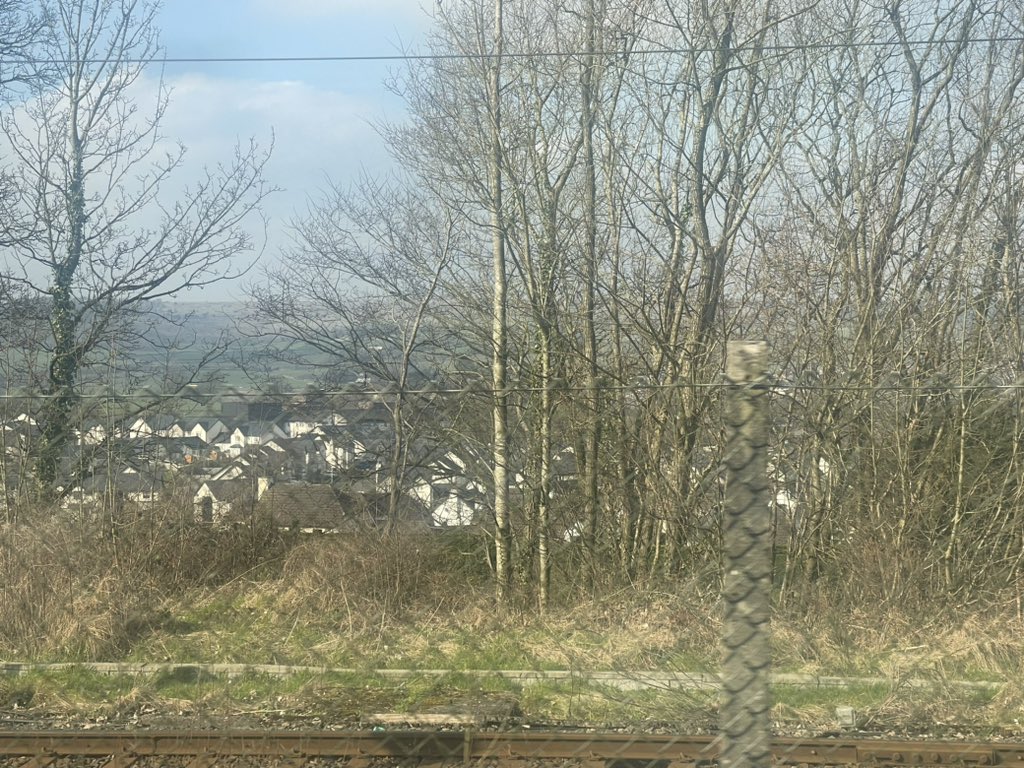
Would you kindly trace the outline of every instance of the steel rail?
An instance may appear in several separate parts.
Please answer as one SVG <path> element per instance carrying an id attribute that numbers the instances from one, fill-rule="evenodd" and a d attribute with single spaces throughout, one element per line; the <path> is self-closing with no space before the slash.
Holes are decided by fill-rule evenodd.
<path id="1" fill-rule="evenodd" d="M 534 731 L 512 732 L 444 731 L 280 731 L 235 730 L 220 731 L 0 731 L 0 759 L 28 758 L 32 766 L 45 766 L 66 758 L 109 758 L 108 765 L 129 766 L 140 760 L 160 757 L 191 758 L 190 766 L 213 766 L 220 758 L 247 757 L 282 760 L 299 765 L 310 759 L 346 759 L 353 768 L 367 765 L 369 761 L 389 758 L 414 759 L 434 763 L 521 764 L 525 761 L 568 760 L 591 766 L 641 762 L 663 768 L 710 765 L 717 760 L 721 744 L 719 737 L 629 733 Z M 775 738 L 772 748 L 777 765 L 974 766 L 1002 766 L 1024 768 L 1024 743 L 884 740 L 845 738 Z"/>

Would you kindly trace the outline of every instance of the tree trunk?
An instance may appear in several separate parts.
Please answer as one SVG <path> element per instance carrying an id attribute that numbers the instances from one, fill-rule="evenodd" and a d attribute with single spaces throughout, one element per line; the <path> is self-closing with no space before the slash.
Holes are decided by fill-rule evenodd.
<path id="1" fill-rule="evenodd" d="M 68 130 L 69 169 L 67 206 L 69 227 L 66 253 L 62 262 L 55 267 L 50 291 L 53 350 L 49 371 L 49 398 L 43 403 L 41 423 L 41 444 L 37 460 L 37 480 L 42 498 L 52 498 L 55 494 L 60 462 L 72 428 L 71 420 L 76 398 L 78 363 L 77 349 L 78 311 L 72 289 L 73 283 L 82 255 L 85 212 L 85 198 L 82 142 L 78 127 L 78 78 L 72 80 L 70 122 Z"/>
<path id="2" fill-rule="evenodd" d="M 506 257 L 503 206 L 501 91 L 501 58 L 503 50 L 503 0 L 494 0 L 494 21 L 493 60 L 490 74 L 491 152 L 490 162 L 493 289 L 491 336 L 492 349 L 493 429 L 493 481 L 494 489 L 496 597 L 501 603 L 509 600 L 512 587 L 512 536 L 509 513 L 508 446 L 507 341 Z"/>
<path id="3" fill-rule="evenodd" d="M 584 171 L 585 284 L 584 289 L 584 352 L 586 360 L 585 383 L 587 394 L 587 412 L 582 469 L 583 492 L 588 544 L 595 555 L 598 545 L 599 487 L 598 459 L 601 428 L 601 402 L 599 386 L 598 347 L 596 330 L 597 254 L 596 238 L 597 214 L 596 170 L 594 150 L 595 96 L 594 72 L 598 62 L 594 55 L 596 47 L 596 12 L 594 0 L 589 0 L 587 6 L 585 55 L 581 74 Z"/>

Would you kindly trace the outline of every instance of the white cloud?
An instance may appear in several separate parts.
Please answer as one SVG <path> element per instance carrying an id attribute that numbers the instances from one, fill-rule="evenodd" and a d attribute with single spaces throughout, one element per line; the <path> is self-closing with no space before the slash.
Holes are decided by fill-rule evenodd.
<path id="1" fill-rule="evenodd" d="M 385 147 L 370 122 L 383 116 L 383 103 L 369 98 L 360 98 L 293 80 L 270 81 L 240 80 L 192 74 L 167 79 L 172 93 L 161 131 L 169 145 L 183 144 L 188 150 L 184 164 L 171 186 L 186 185 L 201 173 L 202 167 L 230 161 L 236 142 L 248 142 L 251 137 L 264 146 L 275 143 L 266 171 L 267 182 L 282 189 L 268 198 L 263 207 L 267 222 L 267 244 L 261 261 L 267 265 L 280 258 L 281 251 L 290 245 L 289 222 L 305 213 L 308 204 L 331 182 L 346 185 L 364 169 L 372 173 L 385 172 L 391 164 Z M 145 82 L 137 96 L 140 104 L 151 104 L 157 83 Z M 201 294 L 204 299 L 240 291 L 239 285 L 221 285 Z"/>
<path id="2" fill-rule="evenodd" d="M 188 146 L 187 167 L 182 175 L 186 180 L 202 165 L 210 165 L 229 159 L 236 141 L 247 142 L 251 137 L 266 146 L 273 136 L 274 150 L 267 168 L 267 181 L 283 189 L 268 200 L 265 209 L 269 222 L 267 258 L 275 258 L 279 249 L 287 244 L 288 221 L 305 211 L 310 198 L 314 199 L 329 181 L 345 185 L 364 169 L 372 173 L 386 171 L 390 163 L 385 147 L 370 122 L 383 116 L 383 103 L 351 96 L 298 81 L 239 81 L 192 74 L 171 80 L 172 95 L 163 126 L 164 135 Z"/>
<path id="3" fill-rule="evenodd" d="M 390 166 L 388 152 L 370 122 L 383 118 L 388 98 L 382 94 L 359 97 L 296 80 L 263 81 L 223 78 L 200 74 L 168 77 L 165 83 L 171 90 L 170 101 L 159 130 L 163 140 L 152 158 L 156 163 L 164 150 L 173 152 L 179 143 L 188 148 L 185 160 L 161 192 L 169 200 L 201 176 L 203 168 L 230 162 L 236 145 L 254 139 L 263 146 L 275 145 L 266 170 L 266 181 L 284 190 L 269 197 L 264 206 L 268 240 L 264 258 L 272 262 L 289 243 L 288 224 L 293 217 L 304 213 L 308 203 L 331 181 L 345 186 L 362 170 L 384 173 Z M 133 86 L 132 97 L 138 107 L 138 120 L 150 117 L 157 97 L 158 80 L 144 76 Z M 154 223 L 159 212 L 154 209 L 142 213 L 135 223 L 140 226 Z M 213 289 L 210 295 L 238 289 L 225 286 Z M 24 109 L 16 109 L 15 119 L 23 119 Z M 11 156 L 6 147 L 0 147 L 5 158 Z M 392 100 L 391 112 L 398 111 Z"/>
<path id="4" fill-rule="evenodd" d="M 325 174 L 340 180 L 364 166 L 387 162 L 387 154 L 370 123 L 384 115 L 384 102 L 351 96 L 298 81 L 245 81 L 192 74 L 169 80 L 173 92 L 161 132 L 170 139 L 179 140 L 189 148 L 190 161 L 215 162 L 226 155 L 237 140 L 247 141 L 251 136 L 266 144 L 273 134 L 275 145 L 272 167 L 274 182 L 302 195 L 321 184 Z"/>
<path id="5" fill-rule="evenodd" d="M 354 152 L 363 153 L 366 141 L 375 138 L 369 123 L 383 115 L 383 104 L 374 100 L 352 97 L 338 91 L 327 90 L 299 81 L 251 81 L 217 78 L 193 74 L 170 80 L 172 94 L 163 129 L 164 135 L 177 138 L 203 156 L 219 146 L 254 137 L 265 142 L 273 132 L 276 138 L 275 154 L 287 162 L 287 173 L 294 176 L 313 167 L 321 171 L 346 171 L 346 159 Z"/>

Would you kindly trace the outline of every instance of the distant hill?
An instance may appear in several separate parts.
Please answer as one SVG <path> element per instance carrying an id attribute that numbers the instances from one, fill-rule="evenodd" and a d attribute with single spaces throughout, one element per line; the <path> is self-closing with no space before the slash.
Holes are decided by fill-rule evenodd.
<path id="1" fill-rule="evenodd" d="M 235 335 L 235 323 L 245 312 L 245 304 L 241 302 L 227 302 L 163 301 L 153 303 L 159 313 L 174 321 L 167 323 L 162 329 L 164 333 L 170 333 L 174 330 L 174 322 L 186 322 L 186 327 L 200 339 L 214 339 L 226 332 Z"/>
<path id="2" fill-rule="evenodd" d="M 167 374 L 193 368 L 213 345 L 230 340 L 231 348 L 216 360 L 215 369 L 205 369 L 217 375 L 227 389 L 257 390 L 270 385 L 286 390 L 303 390 L 316 379 L 315 367 L 321 371 L 330 362 L 323 354 L 306 345 L 290 344 L 289 354 L 307 365 L 282 362 L 267 352 L 268 340 L 243 336 L 238 330 L 238 321 L 245 316 L 246 304 L 238 301 L 166 301 L 152 302 L 153 315 L 148 317 L 144 337 L 153 343 L 153 348 L 126 350 L 122 341 L 121 351 L 134 362 L 134 374 L 151 383 L 141 385 L 159 389 Z M 41 380 L 46 363 L 45 356 L 40 354 L 43 339 L 48 333 L 45 307 L 40 307 L 37 330 L 22 333 L 24 347 L 20 350 L 18 344 L 9 344 L 0 363 L 0 387 L 29 392 L 35 389 L 24 373 L 28 364 L 36 371 L 36 381 Z M 25 325 L 23 312 L 21 326 Z"/>

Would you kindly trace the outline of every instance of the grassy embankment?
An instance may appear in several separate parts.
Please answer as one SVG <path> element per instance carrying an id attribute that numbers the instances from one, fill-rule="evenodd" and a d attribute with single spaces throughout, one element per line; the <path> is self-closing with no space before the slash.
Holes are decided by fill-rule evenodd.
<path id="1" fill-rule="evenodd" d="M 713 693 L 662 689 L 624 691 L 578 679 L 525 684 L 467 674 L 469 670 L 715 671 L 719 624 L 714 585 L 697 581 L 594 589 L 561 577 L 557 602 L 544 618 L 526 607 L 494 609 L 483 536 L 369 532 L 344 536 L 295 537 L 266 528 L 211 531 L 167 511 L 161 516 L 119 521 L 116 534 L 54 522 L 23 525 L 0 533 L 0 660 L 33 662 L 112 661 L 313 665 L 354 670 L 342 673 L 304 673 L 281 679 L 251 672 L 230 678 L 189 669 L 140 676 L 106 676 L 79 668 L 0 678 L 0 708 L 129 719 L 143 711 L 237 716 L 249 713 L 318 716 L 322 722 L 350 722 L 376 711 L 422 712 L 441 705 L 514 702 L 527 719 L 598 724 L 660 722 L 695 728 L 713 721 Z M 854 705 L 870 727 L 908 727 L 935 722 L 1015 729 L 1024 701 L 1022 623 L 1009 598 L 957 609 L 937 598 L 933 605 L 836 605 L 824 594 L 777 612 L 774 622 L 775 669 L 779 672 L 885 678 L 841 689 L 777 685 L 775 715 L 781 727 L 832 727 L 836 705 Z M 451 674 L 390 680 L 374 669 L 454 670 Z M 964 688 L 955 681 L 1009 681 L 1000 689 Z"/>

